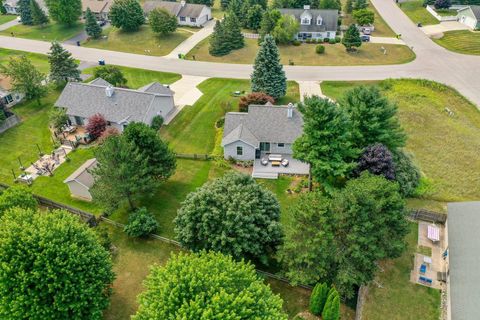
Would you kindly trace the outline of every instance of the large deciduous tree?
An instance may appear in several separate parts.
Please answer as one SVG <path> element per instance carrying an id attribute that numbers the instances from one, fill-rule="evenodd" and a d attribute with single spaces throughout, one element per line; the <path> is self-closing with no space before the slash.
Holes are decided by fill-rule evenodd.
<path id="1" fill-rule="evenodd" d="M 338 0 L 319 0 L 319 9 L 332 9 L 341 10 L 341 2 Z"/>
<path id="2" fill-rule="evenodd" d="M 38 71 L 29 59 L 24 55 L 17 57 L 11 57 L 9 61 L 6 65 L 0 65 L 0 73 L 1 73 L 11 78 L 12 87 L 12 91 L 24 93 L 27 99 L 37 100 L 37 104 L 41 105 L 41 98 L 45 96 L 48 91 L 44 83 L 46 79 L 44 74 Z"/>
<path id="3" fill-rule="evenodd" d="M 143 123 L 130 123 L 124 131 L 124 138 L 138 148 L 139 151 L 147 161 L 148 170 L 150 175 L 156 179 L 161 181 L 165 181 L 174 174 L 176 167 L 176 159 L 175 154 L 171 151 L 166 143 L 161 140 L 156 130 Z"/>
<path id="4" fill-rule="evenodd" d="M 30 4 L 32 21 L 34 25 L 43 25 L 48 23 L 49 22 L 49 18 L 48 17 L 40 6 L 36 0 L 30 0 Z"/>
<path id="5" fill-rule="evenodd" d="M 59 23 L 70 25 L 72 25 L 78 21 L 82 14 L 82 5 L 81 0 L 46 0 L 46 4 L 48 8 L 49 14 L 51 18 Z"/>
<path id="6" fill-rule="evenodd" d="M 127 200 L 131 209 L 135 209 L 134 202 L 135 198 L 139 196 L 149 195 L 153 192 L 157 184 L 151 174 L 151 169 L 148 164 L 148 159 L 139 151 L 135 145 L 122 137 L 113 135 L 107 138 L 99 148 L 95 150 L 95 154 L 98 164 L 96 168 L 91 171 L 95 179 L 95 183 L 91 190 L 93 197 L 105 205 L 106 209 L 111 210 L 119 206 L 122 201 Z"/>
<path id="7" fill-rule="evenodd" d="M 15 186 L 7 189 L 0 193 L 0 216 L 6 211 L 11 208 L 18 207 L 24 209 L 36 210 L 38 205 L 37 201 L 34 197 L 30 189 L 23 186 Z"/>
<path id="8" fill-rule="evenodd" d="M 380 93 L 376 87 L 370 86 L 361 86 L 348 91 L 344 96 L 340 103 L 350 116 L 352 129 L 352 142 L 355 147 L 364 149 L 363 148 L 376 143 L 380 143 L 386 146 L 390 150 L 405 146 L 406 136 L 401 126 L 397 116 L 397 106 Z"/>
<path id="9" fill-rule="evenodd" d="M 347 52 L 356 51 L 356 48 L 360 47 L 362 44 L 362 42 L 358 28 L 353 24 L 349 26 L 342 39 L 342 43 L 345 47 L 347 51 Z"/>
<path id="10" fill-rule="evenodd" d="M 0 319 L 70 319 L 74 320 L 93 319 L 103 319 L 103 310 L 108 306 L 111 285 L 114 277 L 110 255 L 100 243 L 95 233 L 75 216 L 65 211 L 41 212 L 16 208 L 7 211 L 0 221 Z"/>
<path id="11" fill-rule="evenodd" d="M 109 17 L 112 25 L 125 31 L 136 31 L 145 23 L 145 19 L 143 10 L 138 0 L 115 0 L 110 8 Z"/>
<path id="12" fill-rule="evenodd" d="M 127 83 L 127 79 L 124 76 L 122 72 L 118 67 L 110 65 L 105 66 L 99 67 L 95 69 L 94 74 L 95 78 L 101 78 L 114 86 L 123 87 L 125 87 Z"/>
<path id="13" fill-rule="evenodd" d="M 278 48 L 272 36 L 268 35 L 265 36 L 260 48 L 255 59 L 253 70 L 251 77 L 251 88 L 253 92 L 263 92 L 271 96 L 275 99 L 283 97 L 286 93 L 287 85 L 285 73 L 282 65 L 280 62 L 280 57 Z"/>
<path id="14" fill-rule="evenodd" d="M 278 10 L 274 9 L 267 9 L 264 13 L 261 21 L 259 34 L 260 32 L 260 43 L 267 34 L 271 34 L 277 24 L 277 22 L 282 16 L 280 12 Z"/>
<path id="15" fill-rule="evenodd" d="M 382 177 L 365 172 L 359 178 L 348 181 L 344 189 L 337 190 L 330 199 L 320 194 L 312 193 L 302 197 L 293 211 L 294 227 L 288 232 L 280 255 L 287 271 L 287 276 L 295 283 L 315 283 L 324 281 L 333 284 L 344 297 L 351 298 L 354 294 L 355 288 L 372 280 L 377 270 L 377 262 L 382 259 L 399 257 L 405 246 L 404 238 L 408 231 L 404 201 L 399 192 L 397 183 L 389 181 Z"/>
<path id="16" fill-rule="evenodd" d="M 208 183 L 188 195 L 178 212 L 175 222 L 175 230 L 178 240 L 186 247 L 195 251 L 206 249 L 222 252 L 231 255 L 235 258 L 241 258 L 246 256 L 252 258 L 259 258 L 265 261 L 268 254 L 274 252 L 282 239 L 282 233 L 279 221 L 280 215 L 279 203 L 273 194 L 259 185 L 249 176 L 236 173 L 229 173 L 223 177 Z"/>
<path id="17" fill-rule="evenodd" d="M 94 39 L 96 39 L 100 37 L 102 33 L 102 29 L 100 25 L 99 25 L 95 16 L 90 9 L 91 8 L 87 8 L 85 16 L 85 30 L 88 36 Z"/>
<path id="18" fill-rule="evenodd" d="M 359 25 L 366 25 L 373 24 L 375 19 L 375 16 L 373 11 L 366 9 L 359 9 L 361 10 L 356 10 L 353 12 L 353 16 L 356 21 Z"/>
<path id="19" fill-rule="evenodd" d="M 257 4 L 248 8 L 246 17 L 245 22 L 245 27 L 249 29 L 253 30 L 256 32 L 260 29 L 261 25 L 262 18 L 264 14 L 264 10 L 261 5 Z"/>
<path id="20" fill-rule="evenodd" d="M 377 143 L 373 145 L 369 146 L 363 150 L 363 152 L 358 161 L 357 167 L 355 171 L 359 174 L 364 171 L 368 171 L 373 174 L 378 175 L 383 175 L 386 179 L 391 180 L 395 180 L 395 167 L 392 154 L 386 146 Z"/>
<path id="21" fill-rule="evenodd" d="M 70 80 L 81 81 L 80 72 L 77 62 L 73 58 L 70 52 L 69 52 L 62 47 L 60 43 L 53 41 L 50 50 L 47 55 L 49 61 L 50 67 L 50 73 L 49 77 L 51 81 L 54 81 L 57 85 L 61 85 Z"/>
<path id="22" fill-rule="evenodd" d="M 51 127 L 53 127 L 56 131 L 60 131 L 64 125 L 66 125 L 69 119 L 65 109 L 63 108 L 54 108 L 50 111 L 49 116 L 49 123 Z"/>
<path id="23" fill-rule="evenodd" d="M 415 191 L 419 185 L 421 176 L 420 171 L 414 162 L 411 155 L 400 149 L 396 149 L 398 150 L 393 151 L 393 158 L 395 170 L 395 180 L 399 183 L 400 189 L 401 194 L 405 197 L 413 196 L 415 193 Z"/>
<path id="24" fill-rule="evenodd" d="M 315 96 L 304 99 L 304 103 L 300 104 L 298 108 L 303 115 L 304 124 L 303 133 L 293 144 L 294 158 L 310 163 L 312 176 L 321 183 L 324 188 L 329 189 L 337 185 L 338 181 L 343 181 L 351 172 L 355 167 L 354 161 L 358 154 L 358 150 L 353 147 L 351 143 L 351 124 L 347 113 L 332 101 Z"/>
<path id="25" fill-rule="evenodd" d="M 144 283 L 147 290 L 139 295 L 140 306 L 133 320 L 195 319 L 252 319 L 275 320 L 287 320 L 287 316 L 282 309 L 282 301 L 280 297 L 272 293 L 270 289 L 256 273 L 253 265 L 243 262 L 236 262 L 231 258 L 220 253 L 210 252 L 210 253 L 203 252 L 194 254 L 183 254 L 173 255 L 164 266 L 154 266 Z"/>
<path id="26" fill-rule="evenodd" d="M 287 44 L 291 43 L 294 39 L 300 28 L 300 26 L 296 18 L 290 15 L 283 15 L 277 22 L 276 26 L 271 33 L 275 40 L 279 44 Z"/>
<path id="27" fill-rule="evenodd" d="M 173 32 L 177 29 L 178 24 L 176 16 L 170 14 L 167 10 L 160 8 L 156 8 L 149 13 L 149 18 L 148 20 L 153 32 L 163 35 L 166 35 Z"/>

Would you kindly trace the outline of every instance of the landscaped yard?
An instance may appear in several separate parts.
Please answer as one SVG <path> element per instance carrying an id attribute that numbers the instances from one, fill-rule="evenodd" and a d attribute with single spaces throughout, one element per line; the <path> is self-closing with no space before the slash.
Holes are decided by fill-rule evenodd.
<path id="1" fill-rule="evenodd" d="M 385 21 L 378 12 L 375 7 L 372 3 L 368 3 L 368 9 L 374 12 L 374 31 L 371 36 L 382 37 L 391 37 L 395 36 L 395 33 Z M 342 5 L 342 9 L 344 13 L 342 20 L 342 25 L 347 26 L 347 27 L 353 23 L 354 23 L 353 19 L 352 14 L 345 13 L 346 0 L 341 0 Z"/>
<path id="2" fill-rule="evenodd" d="M 438 39 L 433 39 L 436 43 L 444 47 L 449 50 L 460 53 L 474 55 L 480 55 L 480 32 L 476 31 L 477 32 L 466 30 L 460 30 L 454 31 L 445 32 L 442 38 Z"/>
<path id="3" fill-rule="evenodd" d="M 164 36 L 158 35 L 152 32 L 150 26 L 144 24 L 139 31 L 131 32 L 125 32 L 114 27 L 107 28 L 103 33 L 107 38 L 103 38 L 96 40 L 92 39 L 83 43 L 83 46 L 108 50 L 150 55 L 159 56 L 163 56 L 169 53 L 182 42 L 191 36 L 196 29 L 188 29 L 180 28 L 174 33 Z"/>
<path id="4" fill-rule="evenodd" d="M 15 37 L 47 41 L 57 41 L 62 42 L 71 38 L 83 31 L 84 27 L 83 23 L 77 23 L 71 26 L 62 25 L 55 22 L 52 22 L 45 26 L 28 26 L 20 24 L 3 31 L 0 31 L 0 34 L 5 35 L 11 36 L 12 31 Z"/>
<path id="5" fill-rule="evenodd" d="M 34 66 L 40 71 L 44 73 L 48 73 L 50 68 L 47 58 L 45 55 L 27 52 L 0 48 L 0 64 L 7 63 L 10 58 L 15 56 L 26 55 L 31 61 Z"/>
<path id="6" fill-rule="evenodd" d="M 431 14 L 427 10 L 423 5 L 423 0 L 411 0 L 398 4 L 402 10 L 415 24 L 422 23 L 422 25 L 428 25 L 439 24 L 439 20 L 438 20 Z"/>
<path id="7" fill-rule="evenodd" d="M 0 25 L 1 25 L 16 19 L 18 17 L 14 15 L 0 15 Z"/>
<path id="8" fill-rule="evenodd" d="M 410 62 L 415 58 L 415 54 L 406 46 L 400 45 L 396 45 L 364 43 L 356 53 L 347 53 L 344 46 L 340 44 L 331 45 L 325 44 L 326 49 L 324 54 L 317 54 L 315 51 L 315 44 L 303 44 L 300 46 L 287 45 L 289 46 L 279 46 L 282 64 L 287 65 L 292 62 L 296 65 L 323 65 L 327 66 L 344 65 L 362 65 L 397 64 Z M 245 47 L 241 49 L 233 51 L 228 55 L 221 57 L 214 57 L 209 54 L 209 37 L 201 42 L 187 54 L 187 59 L 193 59 L 194 55 L 196 60 L 227 63 L 252 64 L 254 60 L 259 47 L 256 39 L 245 39 Z M 387 48 L 387 53 L 385 56 L 381 48 Z"/>

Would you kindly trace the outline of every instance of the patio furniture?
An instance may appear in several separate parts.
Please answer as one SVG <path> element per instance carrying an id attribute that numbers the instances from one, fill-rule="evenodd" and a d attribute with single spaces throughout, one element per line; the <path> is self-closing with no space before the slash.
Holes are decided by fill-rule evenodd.
<path id="1" fill-rule="evenodd" d="M 427 256 L 424 256 L 423 260 L 425 264 L 432 264 L 432 258 Z"/>
<path id="2" fill-rule="evenodd" d="M 288 159 L 284 159 L 281 161 L 281 165 L 284 167 L 288 167 L 289 163 L 289 160 Z"/>
<path id="3" fill-rule="evenodd" d="M 433 282 L 433 280 L 429 278 L 422 276 L 420 276 L 419 279 L 420 282 L 427 285 L 431 285 Z"/>
<path id="4" fill-rule="evenodd" d="M 22 174 L 18 177 L 18 181 L 24 183 L 28 184 L 29 186 L 33 181 L 33 177 L 31 175 L 27 174 Z"/>
<path id="5" fill-rule="evenodd" d="M 268 155 L 268 160 L 272 162 L 281 162 L 282 160 L 282 156 L 279 154 L 272 154 Z"/>
<path id="6" fill-rule="evenodd" d="M 425 273 L 427 269 L 427 268 L 426 264 L 422 264 L 420 267 L 420 274 L 425 274 Z"/>
<path id="7" fill-rule="evenodd" d="M 431 240 L 433 242 L 438 242 L 440 239 L 440 231 L 438 227 L 434 225 L 428 225 L 427 228 L 427 238 Z"/>
<path id="8" fill-rule="evenodd" d="M 261 165 L 266 166 L 268 165 L 268 160 L 266 158 L 262 158 L 260 161 Z"/>
<path id="9" fill-rule="evenodd" d="M 272 161 L 272 167 L 279 167 L 281 165 L 281 161 Z"/>

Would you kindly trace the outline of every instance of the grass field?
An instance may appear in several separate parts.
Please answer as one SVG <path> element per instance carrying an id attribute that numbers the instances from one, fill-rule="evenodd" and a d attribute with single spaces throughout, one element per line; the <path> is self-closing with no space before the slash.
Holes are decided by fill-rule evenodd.
<path id="1" fill-rule="evenodd" d="M 8 49 L 0 48 L 0 65 L 6 63 L 12 57 L 18 56 L 25 55 L 29 58 L 33 65 L 40 71 L 44 73 L 48 73 L 50 68 L 49 63 L 46 56 L 41 54 L 32 53 L 28 52 L 12 50 Z"/>
<path id="2" fill-rule="evenodd" d="M 419 80 L 392 80 L 383 83 L 383 91 L 388 98 L 397 103 L 401 122 L 409 137 L 407 143 L 406 149 L 414 153 L 416 160 L 430 185 L 423 197 L 428 200 L 441 202 L 474 200 L 480 198 L 480 189 L 476 187 L 480 178 L 480 163 L 478 159 L 478 151 L 480 147 L 480 113 L 476 107 L 451 88 L 434 82 Z M 355 85 L 360 85 L 361 82 L 354 83 L 322 82 L 323 93 L 334 98 L 339 98 L 343 92 Z M 451 118 L 445 111 L 446 106 L 455 113 Z"/>
<path id="3" fill-rule="evenodd" d="M 303 44 L 300 46 L 287 45 L 289 46 L 279 46 L 282 64 L 288 65 L 290 61 L 297 65 L 327 66 L 344 65 L 361 65 L 398 64 L 410 62 L 415 58 L 415 54 L 406 46 L 400 45 L 395 45 L 364 43 L 357 52 L 353 53 L 346 52 L 345 47 L 341 44 L 330 45 L 325 43 L 325 54 L 317 54 L 315 51 L 315 44 Z M 196 60 L 226 63 L 251 64 L 253 63 L 259 47 L 256 39 L 245 39 L 245 47 L 241 49 L 233 51 L 228 55 L 221 57 L 215 57 L 210 55 L 208 51 L 209 45 L 208 38 L 201 42 L 187 54 L 187 59 L 193 59 L 194 55 Z M 387 53 L 385 56 L 381 49 L 383 47 L 387 49 Z"/>
<path id="4" fill-rule="evenodd" d="M 83 43 L 82 46 L 108 50 L 126 52 L 130 53 L 151 55 L 158 56 L 163 56 L 169 53 L 182 42 L 192 35 L 192 32 L 183 30 L 179 30 L 169 35 L 163 36 L 155 34 L 148 25 L 143 25 L 139 31 L 131 32 L 125 32 L 114 27 L 110 27 L 105 30 L 103 34 L 108 37 L 106 39 L 90 40 Z"/>
<path id="5" fill-rule="evenodd" d="M 409 1 L 401 3 L 399 5 L 403 12 L 411 19 L 413 23 L 417 24 L 418 23 L 422 23 L 422 25 L 430 25 L 439 24 L 439 22 L 434 16 L 429 13 L 423 5 L 423 0 L 409 0 Z"/>
<path id="6" fill-rule="evenodd" d="M 13 31 L 15 37 L 47 41 L 57 41 L 62 42 L 71 38 L 83 31 L 84 27 L 83 23 L 77 23 L 71 26 L 62 25 L 55 22 L 51 22 L 45 26 L 28 26 L 20 24 L 3 31 L 0 31 L 0 34 L 10 36 Z"/>
<path id="7" fill-rule="evenodd" d="M 16 19 L 18 17 L 15 15 L 0 15 L 0 25 L 1 25 Z"/>
<path id="8" fill-rule="evenodd" d="M 480 55 L 480 32 L 476 31 L 477 32 L 466 30 L 461 30 L 457 31 L 453 31 L 445 32 L 443 37 L 439 39 L 433 39 L 436 43 L 444 47 L 449 50 L 460 53 L 474 55 Z"/>

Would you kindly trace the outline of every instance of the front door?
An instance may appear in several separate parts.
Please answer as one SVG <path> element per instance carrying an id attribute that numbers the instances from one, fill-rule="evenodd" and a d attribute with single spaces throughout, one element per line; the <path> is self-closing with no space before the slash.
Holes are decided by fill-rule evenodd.
<path id="1" fill-rule="evenodd" d="M 261 142 L 260 145 L 260 150 L 263 152 L 269 153 L 270 151 L 270 143 L 268 142 Z"/>
<path id="2" fill-rule="evenodd" d="M 256 159 L 260 159 L 261 157 L 261 151 L 260 149 L 256 149 L 255 152 L 255 157 Z"/>

